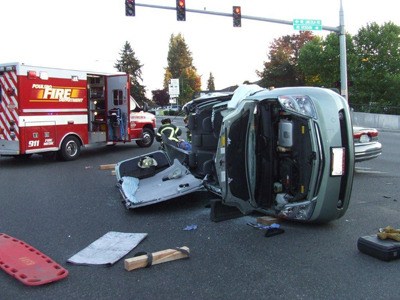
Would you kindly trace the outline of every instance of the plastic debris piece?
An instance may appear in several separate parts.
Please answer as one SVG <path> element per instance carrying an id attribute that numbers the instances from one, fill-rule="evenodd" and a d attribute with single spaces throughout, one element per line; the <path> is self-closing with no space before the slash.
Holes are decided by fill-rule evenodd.
<path id="1" fill-rule="evenodd" d="M 259 229 L 267 229 L 270 227 L 267 225 L 263 225 L 261 224 L 248 222 L 247 225 L 248 225 L 254 228 Z"/>
<path id="2" fill-rule="evenodd" d="M 197 225 L 195 224 L 191 224 L 193 225 L 187 225 L 183 230 L 187 231 L 196 230 L 197 229 Z"/>
<path id="3" fill-rule="evenodd" d="M 280 224 L 274 223 L 270 225 L 264 225 L 257 223 L 253 223 L 249 222 L 246 224 L 254 228 L 259 229 L 267 230 L 270 229 L 275 229 L 280 228 Z"/>
<path id="4" fill-rule="evenodd" d="M 274 223 L 270 225 L 270 228 L 280 228 L 280 224 Z"/>

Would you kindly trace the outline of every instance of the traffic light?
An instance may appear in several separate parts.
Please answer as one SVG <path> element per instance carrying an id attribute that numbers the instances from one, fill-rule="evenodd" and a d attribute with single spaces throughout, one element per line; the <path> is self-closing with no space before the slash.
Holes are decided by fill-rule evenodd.
<path id="1" fill-rule="evenodd" d="M 236 27 L 241 27 L 241 7 L 239 6 L 233 6 L 233 26 Z"/>
<path id="2" fill-rule="evenodd" d="M 186 19 L 186 11 L 185 0 L 177 0 L 176 3 L 177 17 L 177 21 L 185 21 Z"/>
<path id="3" fill-rule="evenodd" d="M 126 16 L 135 16 L 135 0 L 125 0 L 125 10 Z"/>

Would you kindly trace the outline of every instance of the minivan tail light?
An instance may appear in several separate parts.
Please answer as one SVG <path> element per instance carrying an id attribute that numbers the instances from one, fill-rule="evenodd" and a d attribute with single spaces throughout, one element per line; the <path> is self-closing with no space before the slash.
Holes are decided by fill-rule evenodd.
<path id="1" fill-rule="evenodd" d="M 342 147 L 338 148 L 331 148 L 331 176 L 343 176 L 345 173 L 345 148 Z"/>

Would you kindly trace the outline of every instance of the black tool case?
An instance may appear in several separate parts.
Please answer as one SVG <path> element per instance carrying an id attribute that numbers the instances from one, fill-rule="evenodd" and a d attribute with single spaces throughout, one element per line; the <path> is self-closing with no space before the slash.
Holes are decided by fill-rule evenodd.
<path id="1" fill-rule="evenodd" d="M 381 260 L 388 261 L 400 258 L 400 242 L 390 239 L 382 240 L 378 238 L 376 234 L 373 235 L 363 236 L 358 239 L 357 246 L 359 251 L 368 255 L 372 256 Z"/>

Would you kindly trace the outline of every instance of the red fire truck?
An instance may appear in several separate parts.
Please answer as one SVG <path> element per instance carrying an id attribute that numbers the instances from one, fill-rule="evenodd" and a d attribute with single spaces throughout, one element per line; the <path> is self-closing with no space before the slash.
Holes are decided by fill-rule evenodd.
<path id="1" fill-rule="evenodd" d="M 155 116 L 149 113 L 142 111 L 140 107 L 130 95 L 129 75 L 124 73 L 113 74 L 33 66 L 20 63 L 0 64 L 0 155 L 19 156 L 29 156 L 35 153 L 39 154 L 56 153 L 62 160 L 73 160 L 78 157 L 82 146 L 97 145 L 113 145 L 120 142 L 124 143 L 134 141 L 141 147 L 149 147 L 153 143 L 156 125 Z"/>

